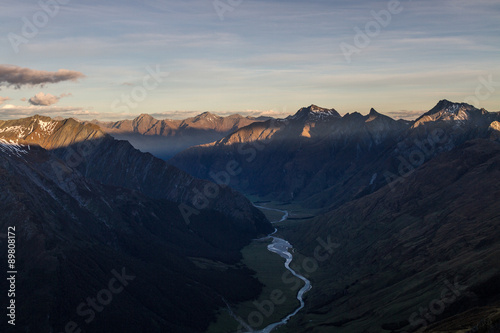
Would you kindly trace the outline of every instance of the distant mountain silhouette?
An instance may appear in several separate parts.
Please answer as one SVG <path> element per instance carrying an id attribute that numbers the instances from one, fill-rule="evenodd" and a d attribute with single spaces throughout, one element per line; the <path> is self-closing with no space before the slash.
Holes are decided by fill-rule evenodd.
<path id="1" fill-rule="evenodd" d="M 285 201 L 292 200 L 303 203 L 309 207 L 331 208 L 358 197 L 372 192 L 387 184 L 392 175 L 399 175 L 400 157 L 407 160 L 414 151 L 427 142 L 437 131 L 447 136 L 422 158 L 421 164 L 441 152 L 448 151 L 469 139 L 490 137 L 494 134 L 495 123 L 500 117 L 497 113 L 492 113 L 464 104 L 441 101 L 436 107 L 413 122 L 396 121 L 371 109 L 368 115 L 364 116 L 357 112 L 340 116 L 336 111 L 315 106 L 300 109 L 296 114 L 285 119 L 252 124 L 242 128 L 214 143 L 190 148 L 171 159 L 170 163 L 200 178 L 211 179 L 210 175 L 222 171 L 229 160 L 234 160 L 244 167 L 242 173 L 230 181 L 230 185 L 247 193 L 256 193 L 262 196 L 268 195 Z M 458 115 L 451 115 L 450 110 L 455 110 Z"/>
<path id="2" fill-rule="evenodd" d="M 237 131 L 214 143 L 197 147 L 193 147 L 177 155 L 169 162 L 201 178 L 210 179 L 209 172 L 216 173 L 223 169 L 227 161 L 234 160 L 243 166 L 243 173 L 232 181 L 231 186 L 249 193 L 257 193 L 262 196 L 269 194 L 284 201 L 291 200 L 317 200 L 316 206 L 323 207 L 332 203 L 337 199 L 329 194 L 333 187 L 351 179 L 353 174 L 374 161 L 390 146 L 395 144 L 398 136 L 410 126 L 373 111 L 368 115 L 364 116 L 358 113 L 347 114 L 342 117 L 333 109 L 320 108 L 313 105 L 299 110 L 296 114 L 285 119 L 252 124 Z M 346 196 L 342 193 L 343 201 L 353 198 L 356 193 Z M 368 183 L 373 174 L 365 181 Z M 354 191 L 346 187 L 345 191 Z"/>
<path id="3" fill-rule="evenodd" d="M 200 115 L 182 120 L 158 120 L 147 114 L 143 114 L 132 120 L 125 120 L 114 122 L 102 122 L 95 120 L 89 122 L 99 126 L 106 132 L 118 139 L 127 140 L 136 148 L 144 152 L 149 152 L 158 157 L 167 160 L 179 152 L 192 146 L 209 143 L 220 139 L 226 135 L 240 128 L 255 122 L 263 121 L 259 118 L 247 117 L 243 117 L 237 114 L 225 117 L 218 116 L 209 112 L 205 112 Z"/>

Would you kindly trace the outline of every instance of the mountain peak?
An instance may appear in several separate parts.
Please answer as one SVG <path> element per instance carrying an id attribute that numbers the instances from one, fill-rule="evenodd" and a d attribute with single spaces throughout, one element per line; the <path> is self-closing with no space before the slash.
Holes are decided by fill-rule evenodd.
<path id="1" fill-rule="evenodd" d="M 318 105 L 312 104 L 310 106 L 306 108 L 312 112 L 324 112 L 328 113 L 332 111 L 332 110 L 335 111 L 334 109 L 329 109 L 317 106 Z"/>
<path id="2" fill-rule="evenodd" d="M 470 110 L 475 109 L 475 107 L 466 103 L 456 103 L 445 99 L 440 101 L 439 101 L 437 105 L 428 112 L 427 111 L 426 115 L 430 115 L 435 114 L 441 112 L 446 112 L 448 113 L 457 115 L 458 114 L 460 110 Z"/>
<path id="3" fill-rule="evenodd" d="M 288 117 L 289 119 L 309 121 L 319 121 L 326 120 L 332 118 L 341 118 L 340 114 L 334 109 L 328 109 L 320 107 L 313 104 L 308 107 L 304 107 L 299 110 L 295 115 Z"/>
<path id="4" fill-rule="evenodd" d="M 371 108 L 369 114 L 365 117 L 367 117 L 367 120 L 365 121 L 369 122 L 373 121 L 377 119 L 384 118 L 384 116 L 376 111 L 374 108 Z"/>
<path id="5" fill-rule="evenodd" d="M 0 139 L 17 144 L 28 145 L 37 145 L 47 149 L 51 149 L 70 146 L 69 145 L 88 140 L 94 140 L 106 137 L 106 135 L 97 125 L 89 123 L 83 124 L 71 118 L 60 121 L 54 120 L 49 117 L 36 115 L 31 117 L 7 121 L 1 124 L 0 129 Z"/>
<path id="6" fill-rule="evenodd" d="M 196 122 L 201 121 L 201 120 L 211 122 L 215 121 L 222 118 L 222 117 L 219 116 L 207 111 L 200 114 L 193 118 L 195 123 Z"/>
<path id="7" fill-rule="evenodd" d="M 456 103 L 445 99 L 438 102 L 436 106 L 429 111 L 424 114 L 415 121 L 413 127 L 417 127 L 427 122 L 440 121 L 455 121 L 460 124 L 464 124 L 477 116 L 483 115 L 483 111 L 478 109 L 471 105 L 466 103 Z"/>
<path id="8" fill-rule="evenodd" d="M 0 134 L 4 140 L 6 140 L 17 143 L 20 141 L 24 141 L 35 132 L 38 138 L 51 135 L 58 123 L 57 121 L 53 121 L 50 117 L 35 115 L 30 117 L 2 122 L 0 125 Z"/>
<path id="9" fill-rule="evenodd" d="M 316 112 L 320 112 L 324 110 L 328 110 L 327 109 L 320 107 L 314 104 L 312 104 L 307 108 L 310 109 L 312 111 Z"/>
<path id="10" fill-rule="evenodd" d="M 155 118 L 148 114 L 143 114 L 145 113 L 141 114 L 137 117 L 134 119 L 138 121 L 140 120 L 144 121 L 145 120 L 149 121 L 153 120 L 157 120 Z"/>
<path id="11" fill-rule="evenodd" d="M 239 114 L 233 114 L 228 116 L 225 118 L 234 119 L 245 118 Z"/>
<path id="12" fill-rule="evenodd" d="M 218 116 L 210 112 L 206 111 L 207 112 L 204 112 L 197 116 L 197 117 L 204 118 L 214 117 L 218 117 Z"/>

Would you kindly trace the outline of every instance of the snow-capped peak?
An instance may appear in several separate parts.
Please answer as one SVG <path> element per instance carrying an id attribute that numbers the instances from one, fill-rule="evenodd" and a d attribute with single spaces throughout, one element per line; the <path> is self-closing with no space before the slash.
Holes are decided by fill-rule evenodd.
<path id="1" fill-rule="evenodd" d="M 299 110 L 295 115 L 289 117 L 288 119 L 299 120 L 315 121 L 328 120 L 326 119 L 341 117 L 335 109 L 330 109 L 322 108 L 313 104 L 308 107 L 304 107 Z"/>

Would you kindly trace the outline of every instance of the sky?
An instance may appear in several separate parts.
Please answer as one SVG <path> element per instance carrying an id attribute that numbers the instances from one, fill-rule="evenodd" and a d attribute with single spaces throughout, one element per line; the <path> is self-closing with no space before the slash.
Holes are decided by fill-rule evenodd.
<path id="1" fill-rule="evenodd" d="M 130 119 L 145 112 L 159 118 L 185 118 L 206 111 L 218 114 L 266 115 L 283 117 L 311 104 L 335 109 L 342 114 L 356 111 L 366 114 L 371 108 L 396 118 L 414 119 L 443 99 L 467 103 L 492 111 L 500 111 L 500 1 L 496 0 L 391 0 L 387 1 L 281 0 L 109 0 L 105 1 L 47 0 L 3 0 L 0 4 L 0 119 L 19 118 L 35 114 L 105 120 Z"/>

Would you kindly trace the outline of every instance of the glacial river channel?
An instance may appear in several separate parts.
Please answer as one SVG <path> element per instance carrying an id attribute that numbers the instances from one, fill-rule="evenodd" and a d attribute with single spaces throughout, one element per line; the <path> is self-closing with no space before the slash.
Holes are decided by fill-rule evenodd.
<path id="1" fill-rule="evenodd" d="M 290 251 L 293 247 L 289 242 L 284 239 L 273 236 L 277 231 L 277 228 L 273 233 L 263 239 L 270 238 L 272 239 L 272 243 L 267 246 L 268 250 L 279 255 L 285 259 L 284 267 L 288 270 L 295 276 L 305 282 L 304 285 L 297 293 L 297 298 L 300 302 L 300 306 L 280 321 L 271 324 L 259 331 L 250 331 L 256 333 L 269 333 L 277 327 L 285 324 L 302 309 L 303 309 L 305 304 L 303 298 L 304 294 L 308 292 L 312 287 L 311 283 L 308 279 L 294 271 L 290 266 L 293 256 Z M 284 222 L 288 217 L 289 213 L 285 210 L 274 209 L 261 206 L 255 206 L 258 208 L 269 210 L 282 212 L 283 216 L 280 220 L 272 223 Z"/>

